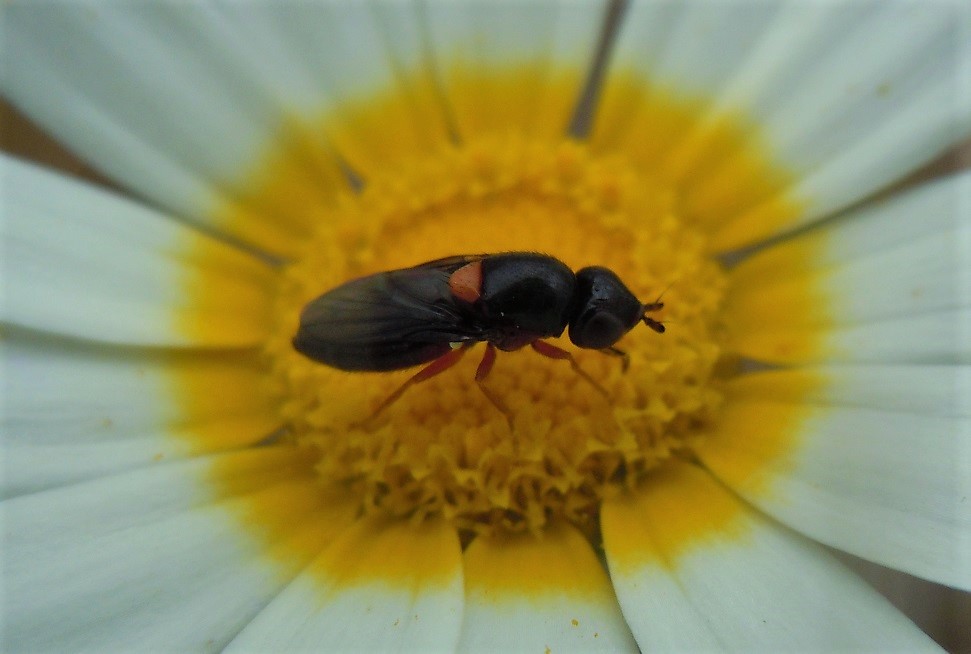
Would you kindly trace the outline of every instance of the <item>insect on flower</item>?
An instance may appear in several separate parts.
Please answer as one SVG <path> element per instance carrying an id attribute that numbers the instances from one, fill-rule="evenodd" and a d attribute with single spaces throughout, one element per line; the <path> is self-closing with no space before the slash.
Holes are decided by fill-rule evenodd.
<path id="1" fill-rule="evenodd" d="M 574 370 L 606 396 L 604 389 L 580 368 L 570 353 L 541 339 L 559 336 L 569 326 L 569 338 L 575 345 L 620 357 L 626 370 L 627 354 L 613 346 L 640 321 L 659 334 L 666 331 L 662 323 L 647 315 L 664 307 L 660 300 L 643 305 L 612 271 L 603 267 L 586 267 L 575 273 L 559 259 L 538 253 L 514 252 L 498 254 L 457 255 L 424 263 L 408 268 L 373 274 L 347 282 L 309 302 L 302 311 L 298 332 L 292 342 L 296 350 L 311 359 L 346 371 L 391 371 L 428 363 L 376 408 L 372 419 L 399 398 L 408 387 L 431 378 L 456 364 L 471 345 L 486 341 L 487 347 L 474 378 L 485 395 L 511 422 L 511 415 L 499 398 L 482 384 L 494 364 L 496 350 L 515 351 L 528 345 L 541 355 L 569 361 Z"/>

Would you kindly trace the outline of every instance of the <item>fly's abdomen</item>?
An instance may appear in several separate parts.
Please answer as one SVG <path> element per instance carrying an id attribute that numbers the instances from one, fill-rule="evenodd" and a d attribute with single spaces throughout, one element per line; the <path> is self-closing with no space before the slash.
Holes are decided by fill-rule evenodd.
<path id="1" fill-rule="evenodd" d="M 311 330 L 300 329 L 292 341 L 293 347 L 304 356 L 332 367 L 347 371 L 369 371 L 376 372 L 403 369 L 429 362 L 447 353 L 452 348 L 448 343 L 433 343 L 389 341 L 367 343 L 329 340 L 322 340 Z"/>

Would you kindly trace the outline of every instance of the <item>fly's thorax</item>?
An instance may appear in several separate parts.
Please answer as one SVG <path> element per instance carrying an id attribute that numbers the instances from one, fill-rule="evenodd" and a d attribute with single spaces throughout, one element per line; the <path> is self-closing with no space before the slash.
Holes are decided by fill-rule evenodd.
<path id="1" fill-rule="evenodd" d="M 539 254 L 525 253 L 510 253 L 491 257 L 482 261 L 482 293 L 477 307 L 483 318 L 497 334 L 512 330 L 529 334 L 532 339 L 561 335 L 567 323 L 572 306 L 576 279 L 571 269 L 555 258 Z"/>

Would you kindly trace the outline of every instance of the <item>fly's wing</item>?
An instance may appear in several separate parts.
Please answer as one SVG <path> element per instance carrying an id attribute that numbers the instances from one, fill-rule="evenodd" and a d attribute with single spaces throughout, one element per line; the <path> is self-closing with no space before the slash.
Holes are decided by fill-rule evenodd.
<path id="1" fill-rule="evenodd" d="M 448 286 L 450 270 L 461 267 L 430 262 L 413 268 L 375 274 L 348 282 L 310 302 L 303 310 L 297 335 L 292 341 L 295 349 L 312 359 L 343 370 L 384 371 L 410 367 L 433 360 L 451 350 L 450 343 L 481 340 L 482 331 L 469 323 L 460 312 Z"/>
<path id="2" fill-rule="evenodd" d="M 465 255 L 454 255 L 422 263 L 415 266 L 412 268 L 432 268 L 451 273 L 469 263 L 479 261 L 493 255 L 487 254 L 467 254 Z"/>

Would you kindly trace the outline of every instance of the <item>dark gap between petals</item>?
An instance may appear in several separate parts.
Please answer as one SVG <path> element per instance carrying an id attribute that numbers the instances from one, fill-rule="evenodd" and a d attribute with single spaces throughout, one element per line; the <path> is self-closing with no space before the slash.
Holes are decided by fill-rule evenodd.
<path id="1" fill-rule="evenodd" d="M 614 44 L 630 0 L 611 0 L 607 6 L 604 16 L 602 26 L 595 53 L 585 81 L 567 129 L 567 135 L 577 139 L 586 138 L 590 132 L 609 64 Z"/>
<path id="2" fill-rule="evenodd" d="M 448 99 L 435 58 L 431 40 L 425 2 L 419 2 L 416 7 L 421 44 L 421 49 L 423 64 L 430 77 L 436 100 L 439 103 L 449 139 L 455 145 L 460 145 L 462 140 L 455 117 L 454 109 Z"/>

